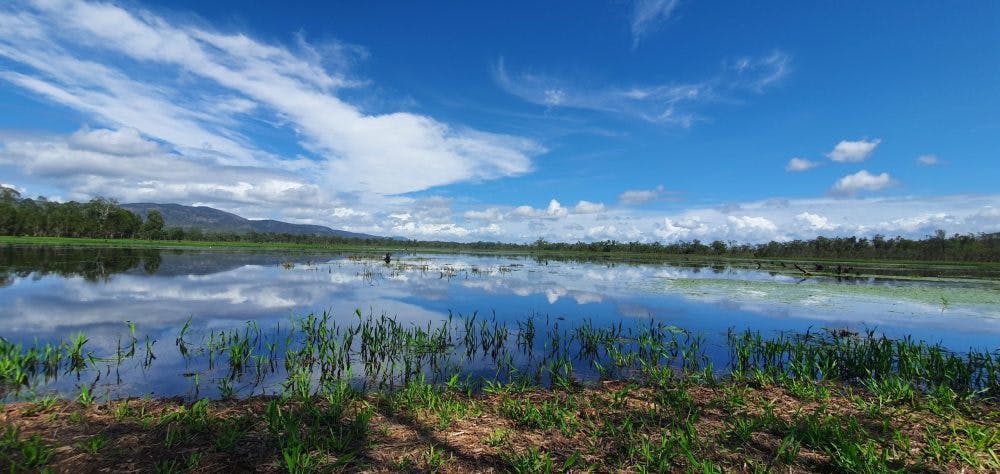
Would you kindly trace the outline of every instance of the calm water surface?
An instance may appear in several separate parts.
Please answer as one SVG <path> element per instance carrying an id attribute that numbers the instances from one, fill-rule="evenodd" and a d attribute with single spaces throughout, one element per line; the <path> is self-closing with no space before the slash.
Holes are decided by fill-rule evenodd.
<path id="1" fill-rule="evenodd" d="M 588 320 L 597 325 L 638 325 L 658 321 L 704 335 L 709 346 L 721 350 L 727 329 L 753 329 L 768 333 L 826 328 L 873 329 L 893 337 L 911 336 L 961 351 L 971 348 L 989 350 L 1000 348 L 1000 283 L 988 281 L 918 281 L 871 279 L 808 279 L 726 266 L 699 267 L 657 264 L 587 263 L 506 256 L 476 256 L 452 254 L 397 254 L 389 265 L 371 255 L 298 252 L 81 248 L 33 248 L 8 246 L 0 249 L 0 336 L 12 342 L 55 342 L 85 332 L 94 351 L 114 352 L 118 340 L 128 333 L 124 321 L 134 322 L 138 333 L 156 340 L 157 371 L 145 371 L 136 380 L 116 384 L 116 396 L 149 393 L 172 395 L 189 393 L 190 382 L 180 378 L 186 364 L 172 344 L 181 326 L 190 318 L 197 331 L 244 327 L 249 320 L 264 328 L 287 325 L 291 317 L 326 311 L 346 322 L 357 319 L 355 312 L 392 315 L 402 322 L 423 325 L 455 315 L 480 314 L 513 324 L 530 316 L 570 327 Z"/>

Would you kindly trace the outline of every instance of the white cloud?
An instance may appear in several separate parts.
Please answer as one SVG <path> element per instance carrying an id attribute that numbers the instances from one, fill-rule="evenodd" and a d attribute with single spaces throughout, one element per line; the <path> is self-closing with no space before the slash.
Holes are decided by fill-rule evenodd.
<path id="1" fill-rule="evenodd" d="M 392 227 L 392 232 L 396 234 L 426 239 L 453 238 L 463 238 L 470 235 L 471 231 L 461 226 L 451 223 L 441 224 L 406 222 Z"/>
<path id="2" fill-rule="evenodd" d="M 995 207 L 991 205 L 988 205 L 981 208 L 973 217 L 978 218 L 1000 218 L 1000 207 Z"/>
<path id="3" fill-rule="evenodd" d="M 528 102 L 551 108 L 587 110 L 634 118 L 654 123 L 686 128 L 703 119 L 698 111 L 708 104 L 734 104 L 750 94 L 759 94 L 779 83 L 790 72 L 791 56 L 781 51 L 775 51 L 761 57 L 746 57 L 726 63 L 718 74 L 700 81 L 683 83 L 668 82 L 659 84 L 599 86 L 583 85 L 579 80 L 554 77 L 535 73 L 510 73 L 503 58 L 499 59 L 494 69 L 495 80 L 503 90 Z"/>
<path id="4" fill-rule="evenodd" d="M 555 106 L 560 105 L 564 102 L 565 98 L 565 92 L 561 90 L 557 89 L 551 89 L 544 91 L 544 98 L 543 102 L 548 105 L 552 105 Z"/>
<path id="5" fill-rule="evenodd" d="M 679 0 L 634 0 L 630 21 L 630 27 L 634 49 L 645 36 L 653 31 L 670 18 L 673 12 L 679 4 Z"/>
<path id="6" fill-rule="evenodd" d="M 116 197 L 124 202 L 148 201 L 205 202 L 229 204 L 239 203 L 270 207 L 278 207 L 306 202 L 315 202 L 320 198 L 319 188 L 286 172 L 261 168 L 224 165 L 202 161 L 192 161 L 178 154 L 159 151 L 147 154 L 125 154 L 144 148 L 143 141 L 133 140 L 130 132 L 99 130 L 79 133 L 63 138 L 7 139 L 0 153 L 0 163 L 16 167 L 29 177 L 62 185 L 71 190 L 69 199 L 89 199 L 96 195 Z"/>
<path id="7" fill-rule="evenodd" d="M 643 235 L 642 231 L 634 227 L 625 228 L 613 225 L 600 225 L 589 228 L 586 233 L 586 237 L 590 240 L 623 240 L 632 241 L 637 240 Z"/>
<path id="8" fill-rule="evenodd" d="M 26 197 L 27 189 L 13 184 L 4 183 L 0 183 L 0 187 L 11 189 L 18 192 L 22 197 Z"/>
<path id="9" fill-rule="evenodd" d="M 492 221 L 498 221 L 502 220 L 504 216 L 502 211 L 498 208 L 492 207 L 481 211 L 471 210 L 464 213 L 463 215 L 465 219 L 473 220 Z"/>
<path id="10" fill-rule="evenodd" d="M 401 235 L 419 238 L 441 238 L 464 240 L 500 240 L 529 242 L 541 237 L 551 241 L 606 240 L 653 242 L 732 240 L 740 242 L 761 242 L 771 240 L 810 239 L 818 235 L 871 237 L 874 233 L 920 238 L 942 227 L 950 233 L 987 232 L 1000 230 L 1000 195 L 960 195 L 929 198 L 864 198 L 848 197 L 813 199 L 784 199 L 776 206 L 777 199 L 738 203 L 733 208 L 737 214 L 726 214 L 717 207 L 692 208 L 672 212 L 611 208 L 596 214 L 572 213 L 562 206 L 538 209 L 525 206 L 521 209 L 492 206 L 479 210 L 468 210 L 458 216 L 438 206 L 435 212 L 410 213 L 407 220 L 392 220 L 386 215 L 368 216 L 376 222 L 389 221 L 384 227 L 348 229 L 384 235 Z M 401 201 L 393 205 L 409 210 L 421 206 L 413 201 Z M 479 214 L 497 217 L 496 221 L 462 218 L 467 214 L 476 218 Z"/>
<path id="11" fill-rule="evenodd" d="M 785 168 L 785 171 L 790 172 L 800 172 L 808 170 L 817 167 L 820 163 L 806 159 L 795 157 L 788 162 Z"/>
<path id="12" fill-rule="evenodd" d="M 831 152 L 826 155 L 833 161 L 838 162 L 859 162 L 863 161 L 869 157 L 880 143 L 881 139 L 850 141 L 844 140 L 839 142 Z"/>
<path id="13" fill-rule="evenodd" d="M 739 88 L 745 88 L 760 94 L 767 88 L 778 83 L 791 72 L 791 57 L 786 53 L 779 51 L 775 51 L 768 55 L 756 58 L 747 56 L 729 62 L 729 69 L 735 73 L 732 85 Z"/>
<path id="14" fill-rule="evenodd" d="M 785 240 L 785 238 L 778 233 L 778 229 L 775 223 L 766 217 L 758 216 L 743 216 L 739 217 L 731 216 L 727 216 L 727 221 L 729 225 L 729 230 L 732 235 L 740 236 L 745 239 L 758 241 L 769 240 Z"/>
<path id="15" fill-rule="evenodd" d="M 932 154 L 927 154 L 929 155 L 925 155 L 919 156 L 916 160 L 917 164 L 924 166 L 932 166 L 937 165 L 942 163 L 937 156 Z"/>
<path id="16" fill-rule="evenodd" d="M 668 217 L 664 217 L 661 225 L 660 225 L 653 231 L 656 237 L 665 241 L 676 241 L 685 239 L 692 233 L 692 229 L 676 223 Z"/>
<path id="17" fill-rule="evenodd" d="M 841 178 L 836 182 L 831 190 L 835 195 L 853 195 L 862 190 L 869 191 L 876 191 L 884 189 L 892 185 L 893 181 L 889 174 L 884 172 L 877 175 L 873 175 L 866 170 L 862 170 L 857 173 L 845 176 Z"/>
<path id="18" fill-rule="evenodd" d="M 476 232 L 477 234 L 485 236 L 491 236 L 495 237 L 502 234 L 503 230 L 497 223 L 492 223 L 486 226 L 478 228 Z"/>
<path id="19" fill-rule="evenodd" d="M 360 87 L 365 83 L 326 69 L 331 59 L 299 37 L 297 51 L 283 46 L 264 43 L 238 33 L 228 34 L 173 22 L 149 12 L 105 4 L 56 0 L 0 12 L 0 23 L 12 26 L 0 32 L 0 54 L 19 69 L 0 72 L 0 80 L 87 114 L 116 128 L 134 128 L 138 133 L 165 142 L 193 161 L 208 156 L 222 164 L 281 167 L 284 161 L 261 150 L 253 139 L 240 133 L 241 116 L 249 113 L 278 124 L 314 156 L 323 172 L 309 178 L 326 189 L 387 195 L 417 191 L 457 182 L 519 175 L 532 170 L 531 157 L 545 151 L 538 144 L 523 138 L 474 130 L 408 112 L 366 114 L 340 97 L 341 89 Z M 85 55 L 105 62 L 78 59 Z"/>
<path id="20" fill-rule="evenodd" d="M 967 227 L 973 227 L 979 232 L 995 232 L 1000 231 L 1000 203 L 993 205 L 987 205 L 983 206 L 975 213 L 963 219 L 963 223 Z"/>
<path id="21" fill-rule="evenodd" d="M 582 215 L 602 213 L 605 209 L 604 204 L 583 200 L 579 201 L 576 205 L 571 208 L 564 207 L 556 199 L 552 199 L 547 207 L 543 209 L 536 208 L 526 205 L 510 208 L 506 212 L 499 207 L 491 207 L 481 210 L 468 210 L 461 215 L 467 220 L 476 221 L 497 222 L 506 220 L 541 219 L 551 219 L 564 218 L 570 215 Z"/>
<path id="22" fill-rule="evenodd" d="M 568 214 L 568 210 L 562 206 L 557 200 L 552 199 L 546 209 L 538 209 L 525 205 L 519 206 L 513 209 L 508 215 L 509 218 L 522 218 L 545 219 L 553 219 L 563 217 Z"/>
<path id="23" fill-rule="evenodd" d="M 364 217 L 369 215 L 369 213 L 363 211 L 359 211 L 351 208 L 341 207 L 335 207 L 331 212 L 332 216 L 338 218 Z"/>
<path id="24" fill-rule="evenodd" d="M 604 211 L 605 207 L 603 203 L 597 203 L 584 200 L 580 200 L 573 209 L 573 212 L 577 214 L 588 214 L 599 213 Z"/>
<path id="25" fill-rule="evenodd" d="M 808 212 L 803 212 L 795 216 L 795 220 L 800 223 L 805 224 L 810 230 L 825 231 L 834 230 L 837 226 L 832 225 L 826 217 Z"/>
<path id="26" fill-rule="evenodd" d="M 913 235 L 918 234 L 922 237 L 932 232 L 937 229 L 946 229 L 953 228 L 961 222 L 959 218 L 946 212 L 924 212 L 913 215 L 897 218 L 880 222 L 874 226 L 877 229 L 892 229 L 897 232 L 901 231 Z"/>
<path id="27" fill-rule="evenodd" d="M 94 151 L 113 155 L 134 156 L 152 154 L 157 152 L 159 148 L 157 144 L 141 137 L 138 131 L 132 128 L 122 128 L 118 130 L 100 129 L 92 130 L 85 128 L 72 134 L 68 142 L 74 149 Z"/>
<path id="28" fill-rule="evenodd" d="M 664 192 L 664 187 L 659 184 L 656 188 L 649 190 L 627 190 L 621 193 L 618 197 L 618 201 L 623 204 L 630 205 L 634 205 L 646 203 L 656 199 Z"/>
<path id="29" fill-rule="evenodd" d="M 771 199 L 738 203 L 738 214 L 726 214 L 716 207 L 692 208 L 670 212 L 616 208 L 607 209 L 599 214 L 569 214 L 559 219 L 504 219 L 500 236 L 528 243 L 540 237 L 554 241 L 590 241 L 612 239 L 622 241 L 662 242 L 730 240 L 741 242 L 759 242 L 771 240 L 810 239 L 820 235 L 829 237 L 844 236 L 870 237 L 877 233 L 889 236 L 901 235 L 910 238 L 921 238 L 939 228 L 947 229 L 948 233 L 993 232 L 1000 230 L 1000 195 L 962 195 L 927 198 L 891 197 L 848 197 L 809 199 Z M 474 231 L 468 239 L 494 239 L 498 237 Z"/>

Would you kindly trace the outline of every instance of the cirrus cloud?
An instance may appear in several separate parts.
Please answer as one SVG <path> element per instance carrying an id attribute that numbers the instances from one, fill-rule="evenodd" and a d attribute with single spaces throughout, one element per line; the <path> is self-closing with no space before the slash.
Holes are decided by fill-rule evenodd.
<path id="1" fill-rule="evenodd" d="M 759 95 L 776 86 L 791 72 L 791 55 L 782 51 L 773 51 L 767 54 L 724 61 L 720 71 L 714 75 L 695 82 L 667 82 L 656 84 L 632 84 L 597 86 L 581 84 L 578 80 L 530 72 L 510 72 L 503 57 L 494 65 L 494 79 L 501 89 L 528 102 L 551 108 L 592 111 L 635 119 L 657 124 L 687 128 L 706 118 L 701 115 L 701 109 L 714 104 L 736 104 L 751 96 Z"/>
<path id="2" fill-rule="evenodd" d="M 919 156 L 916 160 L 917 164 L 923 166 L 933 166 L 941 164 L 941 161 L 936 155 L 930 154 Z"/>
<path id="3" fill-rule="evenodd" d="M 630 21 L 630 27 L 632 38 L 632 48 L 636 48 L 644 37 L 653 31 L 661 24 L 669 19 L 680 2 L 677 0 L 634 0 Z"/>

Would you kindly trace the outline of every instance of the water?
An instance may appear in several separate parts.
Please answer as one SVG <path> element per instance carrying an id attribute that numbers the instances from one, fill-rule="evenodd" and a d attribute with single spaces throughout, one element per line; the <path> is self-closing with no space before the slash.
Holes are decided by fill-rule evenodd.
<path id="1" fill-rule="evenodd" d="M 250 320 L 262 329 L 262 337 L 285 346 L 278 329 L 290 327 L 293 317 L 326 312 L 343 325 L 358 321 L 355 311 L 374 316 L 385 314 L 408 326 L 444 322 L 450 315 L 472 315 L 517 329 L 516 323 L 532 316 L 541 327 L 566 331 L 587 321 L 596 326 L 646 327 L 651 321 L 682 328 L 705 337 L 707 358 L 723 365 L 725 333 L 730 329 L 754 329 L 767 333 L 829 329 L 874 330 L 892 337 L 911 336 L 957 350 L 993 350 L 1000 347 L 1000 283 L 993 281 L 918 281 L 879 279 L 800 278 L 789 274 L 773 274 L 747 268 L 539 260 L 524 256 L 484 256 L 449 254 L 397 254 L 388 265 L 377 256 L 353 253 L 85 248 L 6 247 L 0 248 L 0 337 L 24 344 L 63 341 L 83 332 L 89 340 L 86 348 L 96 354 L 114 354 L 130 336 L 124 321 L 135 323 L 141 354 L 148 334 L 156 360 L 147 368 L 138 367 L 142 354 L 123 368 L 94 362 L 92 373 L 79 377 L 65 376 L 37 389 L 69 393 L 88 383 L 112 397 L 152 394 L 167 396 L 217 395 L 220 369 L 208 370 L 180 354 L 174 342 L 181 327 L 190 319 L 192 328 L 186 340 L 202 340 L 214 331 L 244 329 Z M 243 381 L 240 394 L 274 391 L 280 383 L 273 377 L 259 386 Z M 480 358 L 466 368 L 479 374 L 495 370 L 488 359 Z M 593 377 L 593 367 L 578 367 L 578 376 Z"/>

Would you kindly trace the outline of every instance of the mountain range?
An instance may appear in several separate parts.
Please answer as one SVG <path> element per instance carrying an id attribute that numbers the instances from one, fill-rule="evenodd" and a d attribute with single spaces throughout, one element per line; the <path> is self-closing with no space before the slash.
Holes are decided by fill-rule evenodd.
<path id="1" fill-rule="evenodd" d="M 270 219 L 257 220 L 247 219 L 235 214 L 205 206 L 187 206 L 178 204 L 142 203 L 119 204 L 121 208 L 131 211 L 144 219 L 150 210 L 159 210 L 164 219 L 165 227 L 179 227 L 187 229 L 199 229 L 205 232 L 231 233 L 244 234 L 252 232 L 300 235 L 327 236 L 362 239 L 385 239 L 383 237 L 334 229 L 322 225 L 296 224 Z"/>

